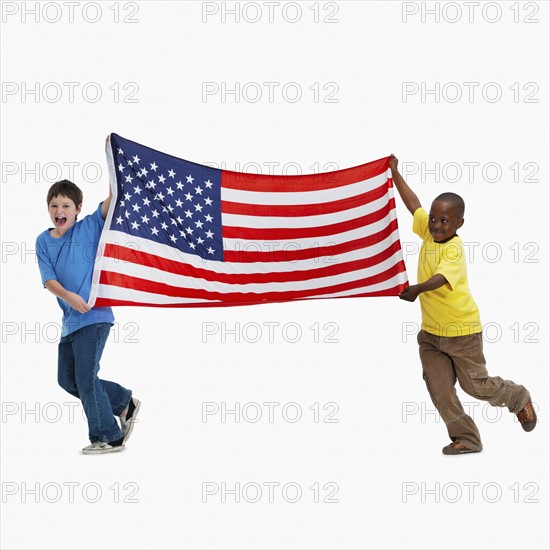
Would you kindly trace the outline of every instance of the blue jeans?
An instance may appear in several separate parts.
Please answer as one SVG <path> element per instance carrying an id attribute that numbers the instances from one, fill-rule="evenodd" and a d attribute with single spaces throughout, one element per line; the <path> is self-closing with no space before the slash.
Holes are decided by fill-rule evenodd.
<path id="1" fill-rule="evenodd" d="M 132 392 L 116 383 L 98 379 L 99 363 L 111 327 L 111 323 L 98 323 L 86 326 L 66 336 L 61 338 L 59 345 L 58 368 L 58 384 L 69 393 L 81 400 L 88 422 L 90 441 L 110 442 L 122 438 L 122 432 L 114 416 L 119 416 L 126 409 L 132 396 Z"/>

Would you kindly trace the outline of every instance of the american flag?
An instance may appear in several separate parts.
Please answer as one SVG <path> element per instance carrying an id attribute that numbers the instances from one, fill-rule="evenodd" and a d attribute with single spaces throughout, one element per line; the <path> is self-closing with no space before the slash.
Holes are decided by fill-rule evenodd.
<path id="1" fill-rule="evenodd" d="M 100 242 L 89 303 L 96 306 L 121 306 L 195 307 L 237 305 L 310 299 L 373 296 L 397 296 L 408 284 L 399 238 L 392 182 L 388 175 L 389 157 L 344 170 L 299 176 L 258 175 L 221 170 L 180 159 L 112 134 L 107 153 L 113 196 Z"/>

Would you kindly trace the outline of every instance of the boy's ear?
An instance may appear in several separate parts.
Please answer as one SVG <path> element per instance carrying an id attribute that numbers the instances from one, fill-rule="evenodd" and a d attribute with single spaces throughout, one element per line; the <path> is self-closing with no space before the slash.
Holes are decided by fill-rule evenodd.
<path id="1" fill-rule="evenodd" d="M 79 213 L 80 215 L 80 213 L 82 209 L 82 203 L 80 203 L 77 208 L 76 211 L 77 216 Z"/>
<path id="2" fill-rule="evenodd" d="M 459 222 L 457 224 L 457 229 L 462 227 L 464 223 L 464 218 L 461 218 Z"/>

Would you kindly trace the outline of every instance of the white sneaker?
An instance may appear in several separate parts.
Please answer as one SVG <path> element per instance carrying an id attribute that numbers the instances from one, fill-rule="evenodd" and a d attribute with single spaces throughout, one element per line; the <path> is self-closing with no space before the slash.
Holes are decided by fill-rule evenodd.
<path id="1" fill-rule="evenodd" d="M 126 447 L 122 444 L 117 446 L 113 446 L 108 443 L 97 441 L 87 446 L 82 449 L 82 454 L 102 454 L 122 451 Z"/>
<path id="2" fill-rule="evenodd" d="M 140 409 L 141 402 L 137 399 L 132 397 L 129 404 L 129 408 L 128 412 L 126 416 L 120 416 L 120 420 L 123 437 L 123 443 L 126 443 L 130 437 L 133 429 L 136 422 L 137 415 Z"/>

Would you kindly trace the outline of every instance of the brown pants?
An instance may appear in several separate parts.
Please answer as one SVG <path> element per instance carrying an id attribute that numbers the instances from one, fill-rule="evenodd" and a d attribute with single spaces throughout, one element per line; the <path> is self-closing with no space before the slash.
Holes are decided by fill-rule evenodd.
<path id="1" fill-rule="evenodd" d="M 423 368 L 423 376 L 431 399 L 447 427 L 448 433 L 452 441 L 458 441 L 475 450 L 482 450 L 480 434 L 474 422 L 465 412 L 455 390 L 455 385 L 457 378 L 462 389 L 468 394 L 478 399 L 486 401 L 495 406 L 507 406 L 510 412 L 518 413 L 530 399 L 529 393 L 525 387 L 499 377 L 489 377 L 483 353 L 482 333 L 455 337 L 441 337 L 421 330 L 418 335 L 419 352 Z"/>

